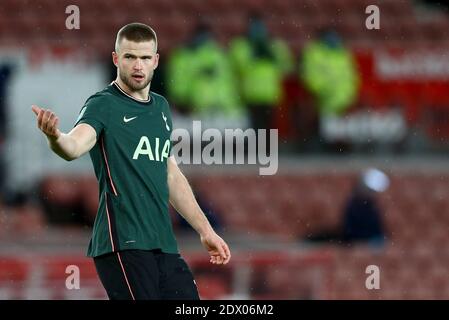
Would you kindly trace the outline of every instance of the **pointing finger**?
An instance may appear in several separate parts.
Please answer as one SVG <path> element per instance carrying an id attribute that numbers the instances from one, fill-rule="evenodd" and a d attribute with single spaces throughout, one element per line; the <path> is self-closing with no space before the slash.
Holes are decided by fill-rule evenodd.
<path id="1" fill-rule="evenodd" d="M 42 109 L 38 107 L 39 106 L 34 105 L 33 104 L 31 108 L 32 110 L 35 114 L 36 116 L 38 115 L 40 110 Z"/>

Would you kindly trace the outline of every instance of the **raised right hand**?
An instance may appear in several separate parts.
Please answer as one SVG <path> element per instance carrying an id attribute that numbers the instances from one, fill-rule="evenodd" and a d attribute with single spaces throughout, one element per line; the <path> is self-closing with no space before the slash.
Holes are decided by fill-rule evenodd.
<path id="1" fill-rule="evenodd" d="M 61 134 L 60 130 L 58 129 L 59 119 L 54 112 L 50 110 L 46 110 L 35 105 L 32 105 L 32 111 L 36 114 L 37 118 L 37 125 L 40 130 L 46 135 L 50 138 L 57 139 Z"/>

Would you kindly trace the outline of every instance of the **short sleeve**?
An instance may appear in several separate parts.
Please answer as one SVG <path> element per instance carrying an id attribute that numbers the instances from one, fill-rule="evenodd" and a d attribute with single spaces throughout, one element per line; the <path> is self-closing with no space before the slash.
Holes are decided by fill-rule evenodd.
<path id="1" fill-rule="evenodd" d="M 74 127 L 82 123 L 88 124 L 94 128 L 98 138 L 105 127 L 107 122 L 107 115 L 104 108 L 105 104 L 104 102 L 105 98 L 103 97 L 94 95 L 87 100 L 85 104 L 81 110 L 77 119 L 75 122 Z"/>

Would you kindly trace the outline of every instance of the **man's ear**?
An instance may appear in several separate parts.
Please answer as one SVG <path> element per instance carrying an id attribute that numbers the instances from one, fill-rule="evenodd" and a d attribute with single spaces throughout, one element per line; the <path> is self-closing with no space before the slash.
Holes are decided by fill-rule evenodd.
<path id="1" fill-rule="evenodd" d="M 155 64 L 153 70 L 154 70 L 158 67 L 159 59 L 159 53 L 156 53 L 155 58 Z"/>
<path id="2" fill-rule="evenodd" d="M 112 60 L 115 66 L 118 67 L 118 54 L 116 52 L 112 52 Z"/>

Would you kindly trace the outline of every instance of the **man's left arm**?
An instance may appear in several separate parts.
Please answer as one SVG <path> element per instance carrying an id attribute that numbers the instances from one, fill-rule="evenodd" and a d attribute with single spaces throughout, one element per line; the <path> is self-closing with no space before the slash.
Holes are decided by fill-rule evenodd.
<path id="1" fill-rule="evenodd" d="M 227 264 L 231 257 L 229 248 L 225 241 L 219 236 L 215 232 L 195 199 L 193 192 L 186 178 L 179 168 L 173 155 L 168 158 L 168 176 L 169 198 L 170 202 L 180 215 L 182 215 L 185 219 L 197 232 L 200 236 L 203 246 L 208 250 L 210 257 L 210 262 L 214 264 Z"/>

